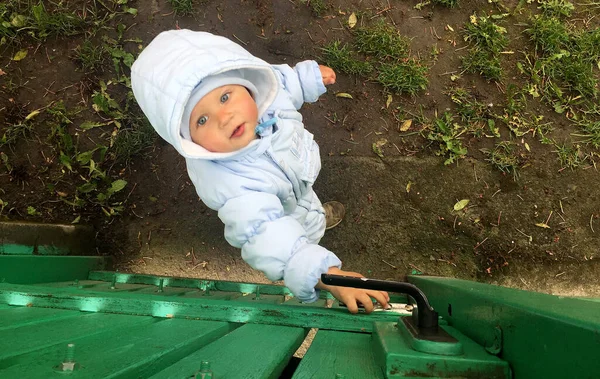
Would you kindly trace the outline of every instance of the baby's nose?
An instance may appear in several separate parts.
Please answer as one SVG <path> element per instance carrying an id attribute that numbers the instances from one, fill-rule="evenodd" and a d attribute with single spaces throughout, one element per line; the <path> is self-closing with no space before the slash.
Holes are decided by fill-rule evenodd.
<path id="1" fill-rule="evenodd" d="M 231 111 L 226 107 L 224 107 L 219 110 L 218 116 L 219 118 L 219 123 L 221 127 L 222 127 L 226 126 L 231 119 L 233 115 Z"/>

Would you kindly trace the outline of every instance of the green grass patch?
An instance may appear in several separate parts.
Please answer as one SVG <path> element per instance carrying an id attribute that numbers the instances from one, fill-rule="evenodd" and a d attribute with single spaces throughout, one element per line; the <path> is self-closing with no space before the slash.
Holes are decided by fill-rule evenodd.
<path id="1" fill-rule="evenodd" d="M 430 127 L 426 138 L 431 141 L 437 142 L 439 146 L 439 150 L 435 154 L 447 157 L 444 164 L 448 165 L 453 163 L 467 154 L 467 149 L 462 144 L 460 137 L 466 130 L 454 121 L 454 117 L 450 112 L 445 112 L 443 116 L 435 119 Z"/>
<path id="2" fill-rule="evenodd" d="M 311 8 L 313 15 L 317 17 L 321 17 L 327 9 L 328 8 L 328 4 L 326 0 L 301 0 L 301 2 L 305 4 Z"/>
<path id="3" fill-rule="evenodd" d="M 500 55 L 506 48 L 508 44 L 507 32 L 505 28 L 495 23 L 493 16 L 480 16 L 472 15 L 468 23 L 465 24 L 463 35 L 465 41 L 470 43 L 471 47 L 466 56 L 463 57 L 463 66 L 466 72 L 479 74 L 488 80 L 494 80 L 499 81 L 502 77 L 502 70 L 500 60 Z"/>
<path id="4" fill-rule="evenodd" d="M 322 48 L 323 53 L 322 60 L 324 64 L 338 71 L 353 75 L 366 76 L 370 74 L 373 70 L 373 66 L 368 62 L 359 60 L 354 52 L 350 50 L 347 44 L 343 45 L 338 41 L 334 41 Z"/>
<path id="5" fill-rule="evenodd" d="M 193 14 L 193 0 L 168 0 L 168 2 L 171 6 L 176 14 L 179 15 L 189 15 Z"/>
<path id="6" fill-rule="evenodd" d="M 358 28 L 355 32 L 355 40 L 354 45 L 358 51 L 366 55 L 376 57 L 381 60 L 399 61 L 407 58 L 409 54 L 410 44 L 409 39 L 399 34 L 395 28 L 382 21 L 378 21 L 374 26 Z"/>
<path id="7" fill-rule="evenodd" d="M 408 57 L 405 61 L 397 63 L 386 63 L 381 65 L 377 74 L 376 81 L 383 85 L 384 88 L 396 93 L 405 93 L 414 95 L 418 92 L 427 88 L 428 80 L 426 76 L 429 69 L 416 59 Z"/>
<path id="8" fill-rule="evenodd" d="M 399 94 L 407 94 L 414 95 L 420 91 L 426 89 L 428 84 L 428 67 L 418 59 L 410 56 L 410 47 L 409 40 L 398 33 L 394 28 L 380 20 L 371 26 L 358 28 L 354 33 L 355 37 L 351 47 L 338 41 L 331 42 L 322 48 L 323 52 L 322 62 L 335 70 L 349 74 L 361 76 L 381 84 L 387 90 Z"/>
<path id="9" fill-rule="evenodd" d="M 500 137 L 499 131 L 496 125 L 494 117 L 490 111 L 490 107 L 477 100 L 469 91 L 461 87 L 453 87 L 446 90 L 445 92 L 456 106 L 456 110 L 461 122 L 464 126 L 468 133 L 478 137 L 486 136 L 487 137 Z"/>
<path id="10" fill-rule="evenodd" d="M 543 14 L 547 16 L 562 17 L 570 17 L 573 12 L 575 8 L 572 2 L 564 0 L 538 0 L 539 5 L 539 9 L 542 10 Z"/>
<path id="11" fill-rule="evenodd" d="M 480 150 L 487 156 L 486 161 L 490 162 L 492 166 L 507 174 L 512 174 L 515 181 L 518 177 L 518 170 L 522 163 L 520 154 L 518 154 L 518 147 L 513 141 L 504 141 L 497 143 L 493 150 L 485 149 Z"/>
<path id="12" fill-rule="evenodd" d="M 558 156 L 558 160 L 563 168 L 567 168 L 574 169 L 580 167 L 584 163 L 586 159 L 586 155 L 582 152 L 579 145 L 569 146 L 566 144 L 555 144 L 556 152 Z"/>
<path id="13" fill-rule="evenodd" d="M 74 54 L 75 60 L 84 72 L 92 72 L 101 71 L 101 70 L 105 63 L 106 50 L 103 44 L 97 45 L 87 39 L 75 49 Z"/>

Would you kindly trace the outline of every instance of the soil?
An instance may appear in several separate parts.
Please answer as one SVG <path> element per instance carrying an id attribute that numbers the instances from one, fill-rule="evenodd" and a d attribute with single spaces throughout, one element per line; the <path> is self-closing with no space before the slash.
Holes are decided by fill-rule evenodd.
<path id="1" fill-rule="evenodd" d="M 347 205 L 347 219 L 324 236 L 321 244 L 339 255 L 346 268 L 374 278 L 402 280 L 410 273 L 444 275 L 566 295 L 600 295 L 600 176 L 592 164 L 572 170 L 561 166 L 553 147 L 542 144 L 532 132 L 516 138 L 505 125 L 500 125 L 502 139 L 516 142 L 524 164 L 517 179 L 490 166 L 480 149 L 493 147 L 500 139 L 467 137 L 462 141 L 468 149 L 467 157 L 448 167 L 436 153 L 438 147 L 417 133 L 424 127 L 415 121 L 406 133 L 398 129 L 405 116 L 422 112 L 428 119 L 454 107 L 444 90 L 453 84 L 450 73 L 459 72 L 465 44 L 459 31 L 472 13 L 501 12 L 488 2 L 462 0 L 456 9 L 433 6 L 415 9 L 416 1 L 329 1 L 327 10 L 319 18 L 301 1 L 209 1 L 197 6 L 193 16 L 177 16 L 166 1 L 129 1 L 138 11 L 137 17 L 121 15 L 118 22 L 126 23 L 125 39 L 140 38 L 144 47 L 161 31 L 179 27 L 207 31 L 237 40 L 250 52 L 273 64 L 292 64 L 307 59 L 320 59 L 322 45 L 334 40 L 349 41 L 352 33 L 345 26 L 350 13 L 362 11 L 383 18 L 411 39 L 412 54 L 429 62 L 428 89 L 413 97 L 394 95 L 392 103 L 386 107 L 387 95 L 379 85 L 338 72 L 337 83 L 316 103 L 303 106 L 304 123 L 320 144 L 323 167 L 315 188 L 322 201 L 337 200 Z M 72 207 L 57 192 L 72 193 L 81 182 L 77 173 L 63 172 L 56 152 L 47 141 L 50 131 L 44 113 L 35 119 L 34 129 L 11 145 L 0 147 L 13 169 L 0 166 L 0 199 L 9 204 L 0 215 L 12 219 L 69 223 L 79 216 L 79 222 L 95 225 L 99 254 L 114 256 L 120 270 L 160 275 L 214 278 L 247 281 L 267 281 L 242 261 L 238 250 L 227 245 L 219 217 L 200 202 L 185 171 L 185 162 L 170 145 L 159 139 L 143 154 L 107 167 L 109 177 L 126 179 L 129 186 L 116 197 L 125 204 L 122 215 L 107 217 L 98 206 Z M 0 136 L 6 128 L 52 101 L 63 100 L 67 108 L 82 107 L 67 130 L 80 145 L 90 148 L 112 131 L 110 125 L 83 132 L 76 127 L 86 120 L 102 120 L 91 108 L 91 96 L 100 79 L 109 80 L 114 74 L 108 69 L 91 76 L 84 74 L 73 59 L 73 49 L 84 40 L 83 35 L 28 42 L 29 57 L 19 62 L 10 59 L 22 46 L 1 46 Z M 523 34 L 528 12 L 508 18 L 511 54 L 502 62 L 507 78 L 501 83 L 489 83 L 477 75 L 462 74 L 458 84 L 473 91 L 479 100 L 499 112 L 506 103 L 506 87 L 511 83 L 521 86 L 527 79 L 519 75 L 515 65 L 524 50 L 533 48 Z M 531 101 L 527 112 L 542 116 L 554 126 L 553 139 L 568 140 L 576 129 L 565 117 L 545 105 Z M 373 153 L 373 143 L 387 138 L 382 159 Z M 461 199 L 471 200 L 466 208 L 455 212 L 452 207 Z M 434 44 L 442 52 L 435 61 L 430 55 Z M 337 92 L 352 93 L 353 99 L 335 97 Z M 138 43 L 126 43 L 127 51 L 136 52 Z M 513 10 L 518 1 L 508 0 L 503 4 Z M 535 5 L 526 5 L 526 10 L 535 12 Z M 27 214 L 31 205 L 38 213 Z"/>

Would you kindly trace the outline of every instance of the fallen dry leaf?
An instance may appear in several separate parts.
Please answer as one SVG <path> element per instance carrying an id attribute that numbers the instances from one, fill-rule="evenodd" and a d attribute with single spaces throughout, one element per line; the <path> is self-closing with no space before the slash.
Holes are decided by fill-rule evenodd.
<path id="1" fill-rule="evenodd" d="M 471 201 L 468 199 L 464 199 L 459 201 L 454 205 L 454 210 L 457 211 L 459 211 L 465 208 L 467 204 Z"/>
<path id="2" fill-rule="evenodd" d="M 402 122 L 401 127 L 400 125 L 399 130 L 400 132 L 404 132 L 408 130 L 409 130 L 412 124 L 412 119 L 410 119 Z"/>
<path id="3" fill-rule="evenodd" d="M 353 99 L 352 95 L 348 94 L 350 93 L 346 93 L 340 92 L 342 93 L 338 93 L 334 96 L 344 98 Z"/>
<path id="4" fill-rule="evenodd" d="M 354 12 L 349 16 L 348 22 L 349 28 L 352 28 L 356 25 L 357 21 L 357 17 Z"/>

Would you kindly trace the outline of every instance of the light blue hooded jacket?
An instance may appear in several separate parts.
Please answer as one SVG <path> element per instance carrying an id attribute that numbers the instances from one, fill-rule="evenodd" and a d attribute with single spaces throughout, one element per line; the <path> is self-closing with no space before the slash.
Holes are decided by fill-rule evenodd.
<path id="1" fill-rule="evenodd" d="M 241 249 L 243 258 L 250 266 L 263 272 L 271 280 L 283 280 L 292 293 L 302 301 L 313 302 L 319 297 L 314 288 L 321 274 L 333 266 L 341 267 L 341 262 L 333 253 L 318 245 L 325 228 L 325 219 L 322 206 L 312 187 L 321 167 L 319 149 L 311 133 L 305 130 L 299 109 L 304 102 L 314 102 L 326 91 L 316 61 L 305 61 L 297 64 L 293 69 L 286 65 L 271 65 L 252 55 L 240 46 L 225 38 L 206 33 L 186 30 L 174 30 L 161 33 L 146 47 L 132 66 L 132 88 L 137 102 L 159 135 L 172 145 L 186 160 L 188 173 L 201 200 L 218 214 L 225 226 L 225 238 L 233 246 Z M 182 114 L 193 89 L 206 77 L 234 69 L 259 90 L 255 97 L 261 124 L 267 126 L 257 131 L 260 137 L 241 150 L 229 153 L 213 153 L 181 136 Z"/>

